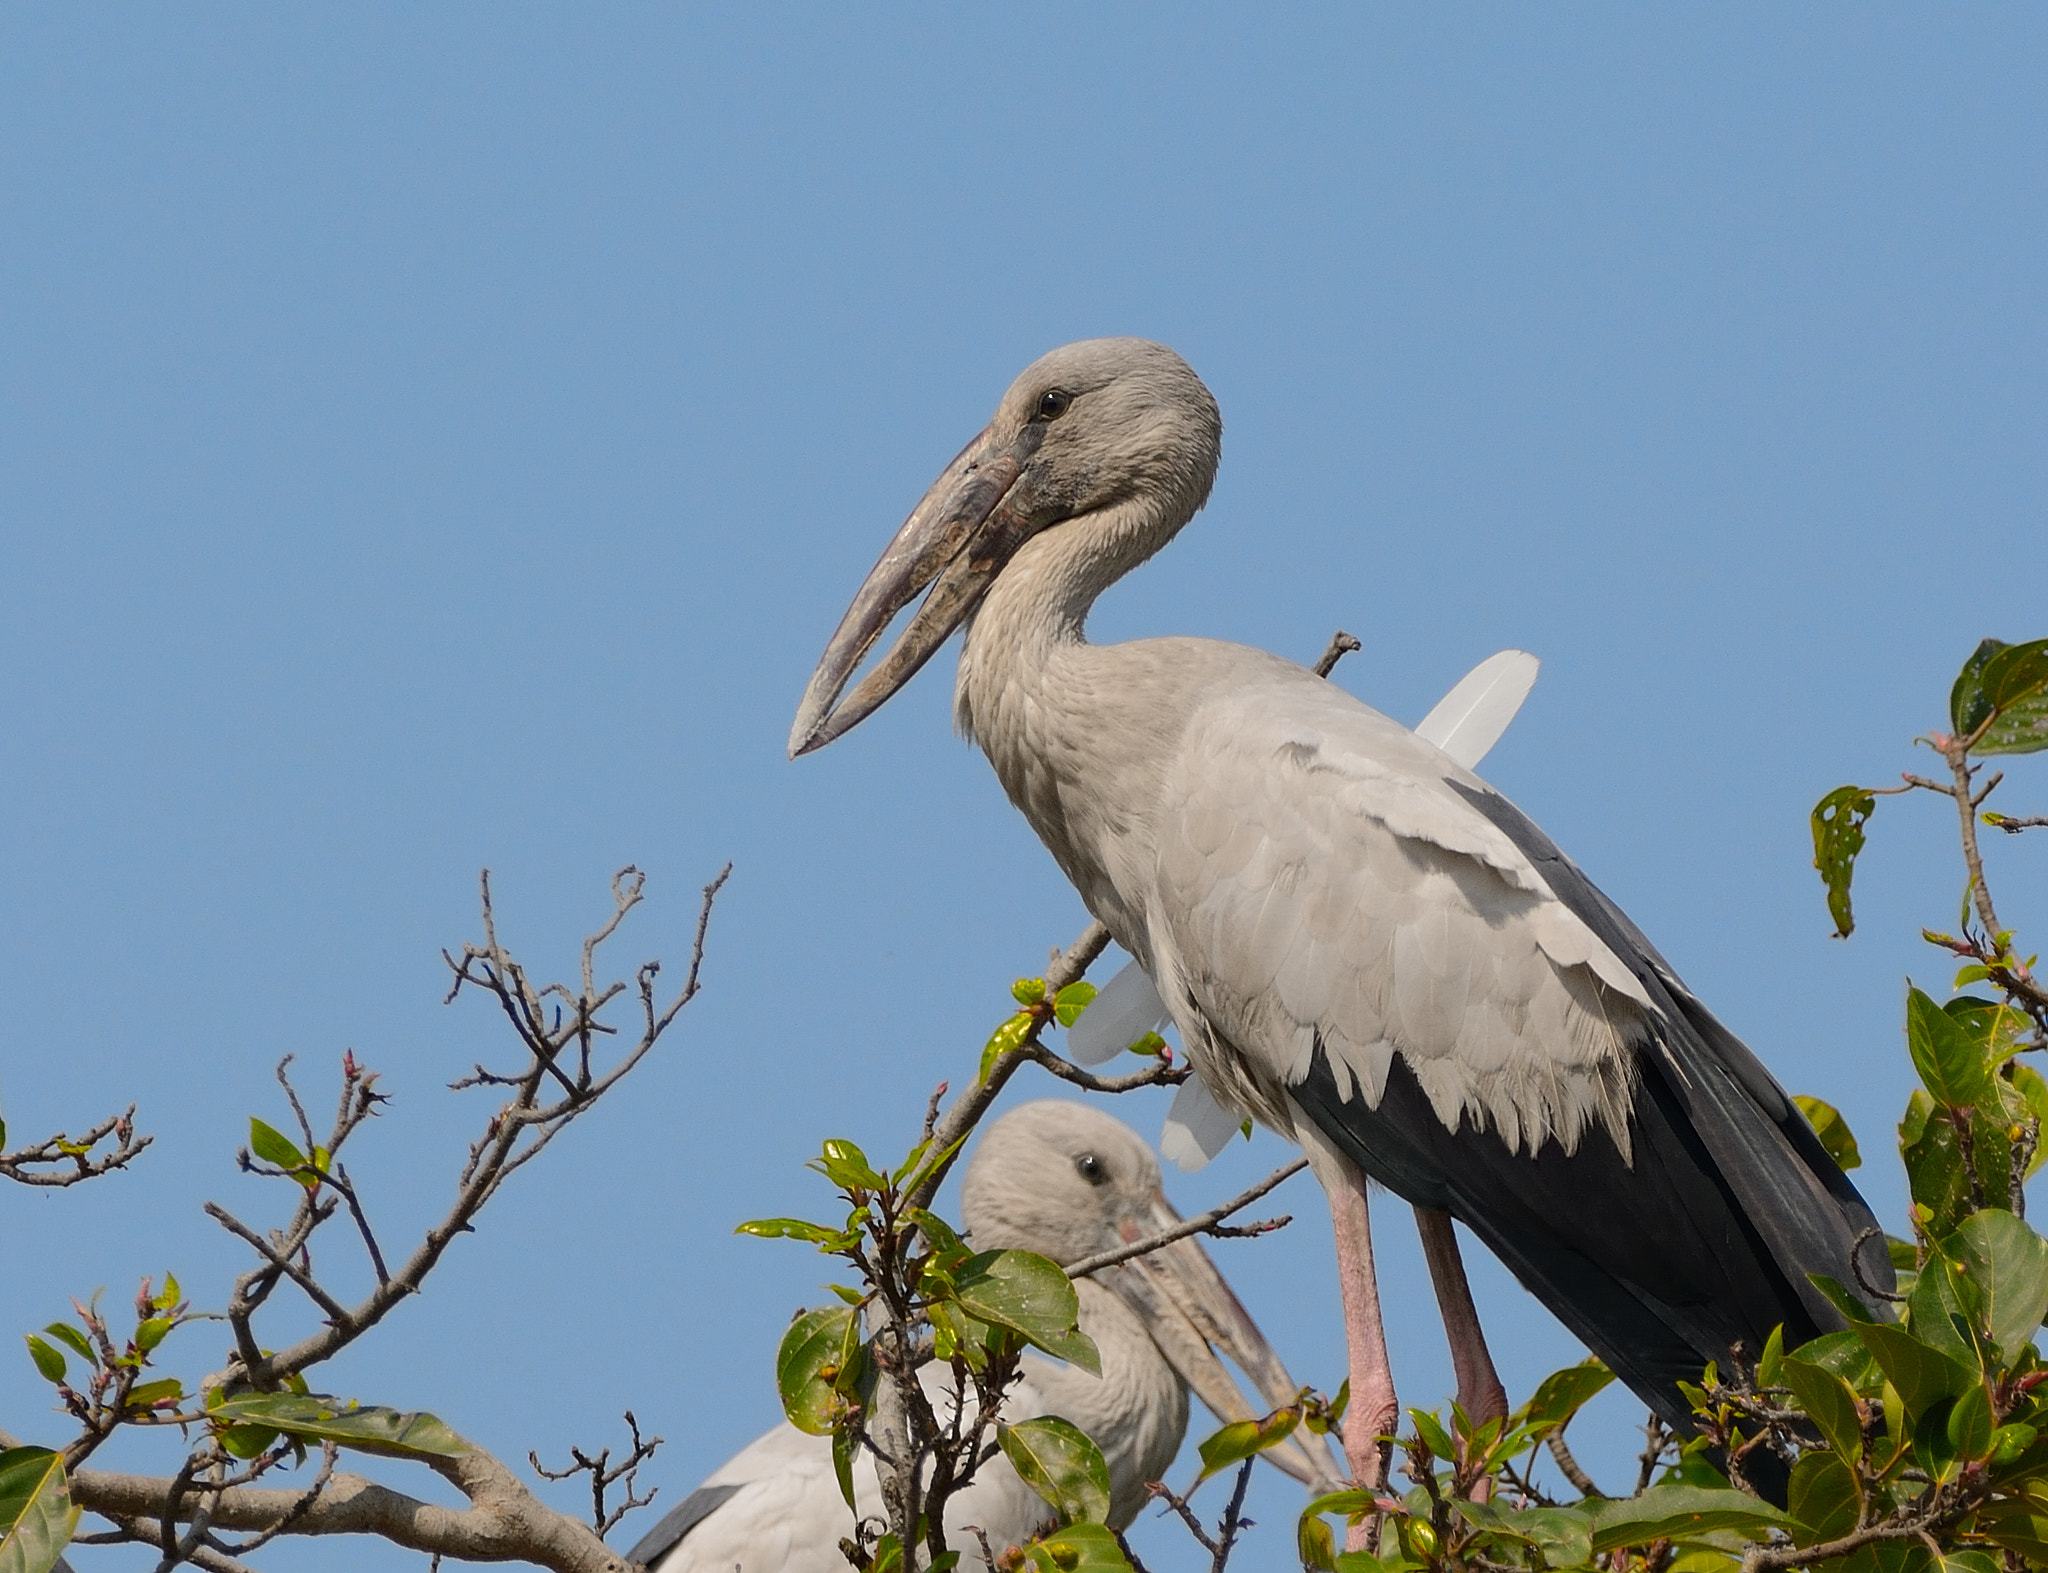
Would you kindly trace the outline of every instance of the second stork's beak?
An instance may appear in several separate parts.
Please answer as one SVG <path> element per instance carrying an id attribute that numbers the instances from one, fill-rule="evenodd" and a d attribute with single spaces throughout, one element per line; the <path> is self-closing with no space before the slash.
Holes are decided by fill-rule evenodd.
<path id="1" fill-rule="evenodd" d="M 1296 1401 L 1300 1389 L 1204 1250 L 1192 1236 L 1095 1275 L 1138 1313 L 1161 1352 L 1207 1407 L 1224 1422 L 1256 1419 Z M 1318 1492 L 1341 1489 L 1346 1479 L 1324 1439 L 1301 1429 L 1264 1455 L 1289 1475 Z M 1154 1195 L 1149 1216 L 1126 1225 L 1132 1240 L 1172 1228 L 1182 1220 L 1163 1195 Z M 1217 1357 L 1218 1351 L 1230 1358 L 1256 1388 L 1259 1403 L 1248 1398 Z"/>
<path id="2" fill-rule="evenodd" d="M 792 759 L 826 745 L 874 712 L 918 671 L 971 611 L 1001 568 L 1033 529 L 1013 503 L 1017 479 L 1038 447 L 1044 428 L 1034 423 L 1000 446 L 991 427 L 976 436 L 939 477 L 907 519 L 857 593 L 814 672 L 798 711 L 787 748 Z M 929 585 L 932 591 L 892 648 L 841 703 L 835 704 L 851 676 L 898 612 Z"/>

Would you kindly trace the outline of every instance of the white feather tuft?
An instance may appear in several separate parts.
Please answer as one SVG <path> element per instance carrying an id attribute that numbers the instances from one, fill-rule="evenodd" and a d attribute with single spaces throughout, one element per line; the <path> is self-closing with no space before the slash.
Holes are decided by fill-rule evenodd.
<path id="1" fill-rule="evenodd" d="M 1434 745 L 1466 769 L 1474 769 L 1509 726 L 1534 684 L 1541 664 L 1535 656 L 1519 650 L 1505 650 L 1488 658 L 1470 671 L 1414 729 L 1415 735 Z"/>
<path id="2" fill-rule="evenodd" d="M 1199 1170 L 1220 1153 L 1242 1128 L 1242 1119 L 1219 1104 L 1198 1072 L 1180 1086 L 1166 1116 L 1159 1144 L 1161 1153 L 1185 1173 Z"/>
<path id="3" fill-rule="evenodd" d="M 1130 962 L 1107 983 L 1075 1021 L 1065 1041 L 1066 1057 L 1082 1066 L 1092 1066 L 1106 1062 L 1152 1032 L 1162 1029 L 1170 1017 L 1151 979 L 1136 961 Z"/>

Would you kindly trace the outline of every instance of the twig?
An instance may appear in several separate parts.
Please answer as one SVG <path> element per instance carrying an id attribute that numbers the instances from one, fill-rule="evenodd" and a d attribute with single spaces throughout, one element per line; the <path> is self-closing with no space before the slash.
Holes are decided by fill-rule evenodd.
<path id="1" fill-rule="evenodd" d="M 1282 1166 L 1230 1201 L 1146 1238 L 1081 1259 L 1065 1268 L 1070 1279 L 1082 1277 L 1099 1270 L 1156 1250 L 1192 1235 L 1216 1232 L 1221 1221 L 1264 1196 L 1307 1166 L 1305 1156 Z"/>
<path id="2" fill-rule="evenodd" d="M 1333 636 L 1325 651 L 1312 670 L 1318 677 L 1327 678 L 1344 655 L 1362 649 L 1361 641 L 1352 635 L 1340 629 Z"/>
<path id="3" fill-rule="evenodd" d="M 1233 1492 L 1219 1526 L 1218 1542 L 1212 1557 L 1211 1573 L 1223 1573 L 1238 1535 L 1251 1522 L 1242 1517 L 1242 1506 L 1256 1459 L 1252 1457 L 1245 1459 L 1240 1467 Z"/>
<path id="4" fill-rule="evenodd" d="M 1198 1516 L 1192 1510 L 1185 1499 L 1174 1492 L 1162 1480 L 1147 1483 L 1147 1490 L 1151 1495 L 1164 1501 L 1181 1520 L 1202 1548 L 1215 1556 L 1219 1549 L 1217 1542 L 1210 1537 Z"/>
<path id="5" fill-rule="evenodd" d="M 58 1188 L 74 1185 L 122 1168 L 154 1141 L 152 1136 L 136 1134 L 133 1127 L 134 1103 L 121 1114 L 107 1118 L 75 1140 L 61 1132 L 33 1145 L 0 1154 L 0 1177 L 27 1185 Z M 116 1149 L 96 1157 L 89 1156 L 90 1150 L 111 1134 L 116 1137 Z M 70 1164 L 71 1168 L 54 1172 L 38 1172 L 41 1166 Z"/>
<path id="6" fill-rule="evenodd" d="M 1550 1453 L 1569 1483 L 1585 1497 L 1596 1498 L 1604 1496 L 1595 1483 L 1580 1465 L 1564 1440 L 1563 1428 L 1559 1428 L 1549 1434 L 1546 1440 Z"/>

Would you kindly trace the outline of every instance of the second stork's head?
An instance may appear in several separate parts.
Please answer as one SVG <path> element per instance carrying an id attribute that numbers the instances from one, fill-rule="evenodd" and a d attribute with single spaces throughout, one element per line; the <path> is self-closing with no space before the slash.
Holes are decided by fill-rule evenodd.
<path id="1" fill-rule="evenodd" d="M 1182 1222 L 1162 1190 L 1159 1165 L 1146 1141 L 1122 1121 L 1086 1104 L 1054 1099 L 1025 1103 L 1004 1114 L 984 1131 L 962 1181 L 961 1214 L 975 1249 L 1028 1249 L 1065 1266 L 1170 1231 Z M 1251 1419 L 1295 1401 L 1300 1389 L 1198 1241 L 1190 1236 L 1097 1271 L 1077 1286 L 1106 1292 L 1129 1308 L 1173 1373 L 1223 1422 Z M 1269 1453 L 1270 1461 L 1298 1480 L 1324 1490 L 1340 1477 L 1325 1448 L 1303 1434 Z M 1253 1391 L 1247 1393 L 1218 1359 L 1219 1352 L 1236 1364 Z"/>
<path id="2" fill-rule="evenodd" d="M 1105 338 L 1071 343 L 1042 356 L 1013 381 L 987 427 L 973 438 L 928 490 L 864 582 L 810 680 L 791 732 L 792 757 L 823 747 L 881 706 L 977 608 L 1004 571 L 1058 543 L 1060 582 L 1049 588 L 1077 622 L 1101 590 L 1162 547 L 1207 500 L 1220 456 L 1221 420 L 1215 400 L 1185 361 L 1167 346 L 1135 338 Z M 895 644 L 842 702 L 834 703 L 896 614 L 928 588 L 926 599 Z"/>

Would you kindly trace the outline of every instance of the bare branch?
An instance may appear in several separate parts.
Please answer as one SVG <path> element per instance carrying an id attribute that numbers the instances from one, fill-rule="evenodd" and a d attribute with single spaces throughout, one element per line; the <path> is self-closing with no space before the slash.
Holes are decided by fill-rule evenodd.
<path id="1" fill-rule="evenodd" d="M 1085 1258 L 1064 1269 L 1071 1280 L 1150 1252 L 1192 1235 L 1219 1233 L 1222 1221 L 1264 1196 L 1308 1166 L 1305 1156 L 1282 1166 L 1230 1201 L 1149 1237 Z M 1262 1233 L 1288 1220 L 1282 1220 L 1257 1231 Z"/>
<path id="2" fill-rule="evenodd" d="M 1356 637 L 1340 629 L 1335 632 L 1328 646 L 1312 670 L 1317 677 L 1328 678 L 1343 656 L 1361 650 L 1362 644 Z"/>
<path id="3" fill-rule="evenodd" d="M 1551 1431 L 1546 1441 L 1550 1453 L 1569 1483 L 1585 1497 L 1600 1497 L 1604 1495 L 1572 1454 L 1564 1439 L 1563 1430 Z"/>
<path id="4" fill-rule="evenodd" d="M 105 1119 L 75 1139 L 61 1132 L 31 1146 L 0 1153 L 0 1178 L 27 1185 L 56 1188 L 67 1187 L 121 1169 L 154 1141 L 150 1135 L 137 1135 L 133 1127 L 134 1103 L 121 1114 Z M 117 1143 L 112 1150 L 94 1156 L 91 1151 L 111 1134 Z"/>
<path id="5" fill-rule="evenodd" d="M 369 1534 L 416 1551 L 468 1561 L 522 1561 L 560 1573 L 629 1573 L 629 1565 L 580 1522 L 547 1508 L 490 1454 L 476 1449 L 456 1457 L 421 1460 L 463 1493 L 470 1506 L 461 1510 L 423 1502 L 350 1473 L 334 1473 L 317 1499 L 307 1503 L 308 1492 L 245 1487 L 223 1490 L 211 1504 L 211 1524 L 224 1529 L 273 1533 L 289 1519 L 291 1533 L 302 1535 Z M 155 1541 L 171 1483 L 168 1479 L 83 1469 L 72 1476 L 73 1500 L 140 1538 Z M 202 1548 L 190 1559 L 199 1567 L 219 1568 L 227 1560 Z M 188 1521 L 199 1508 L 188 1499 L 176 1508 L 178 1519 Z"/>

